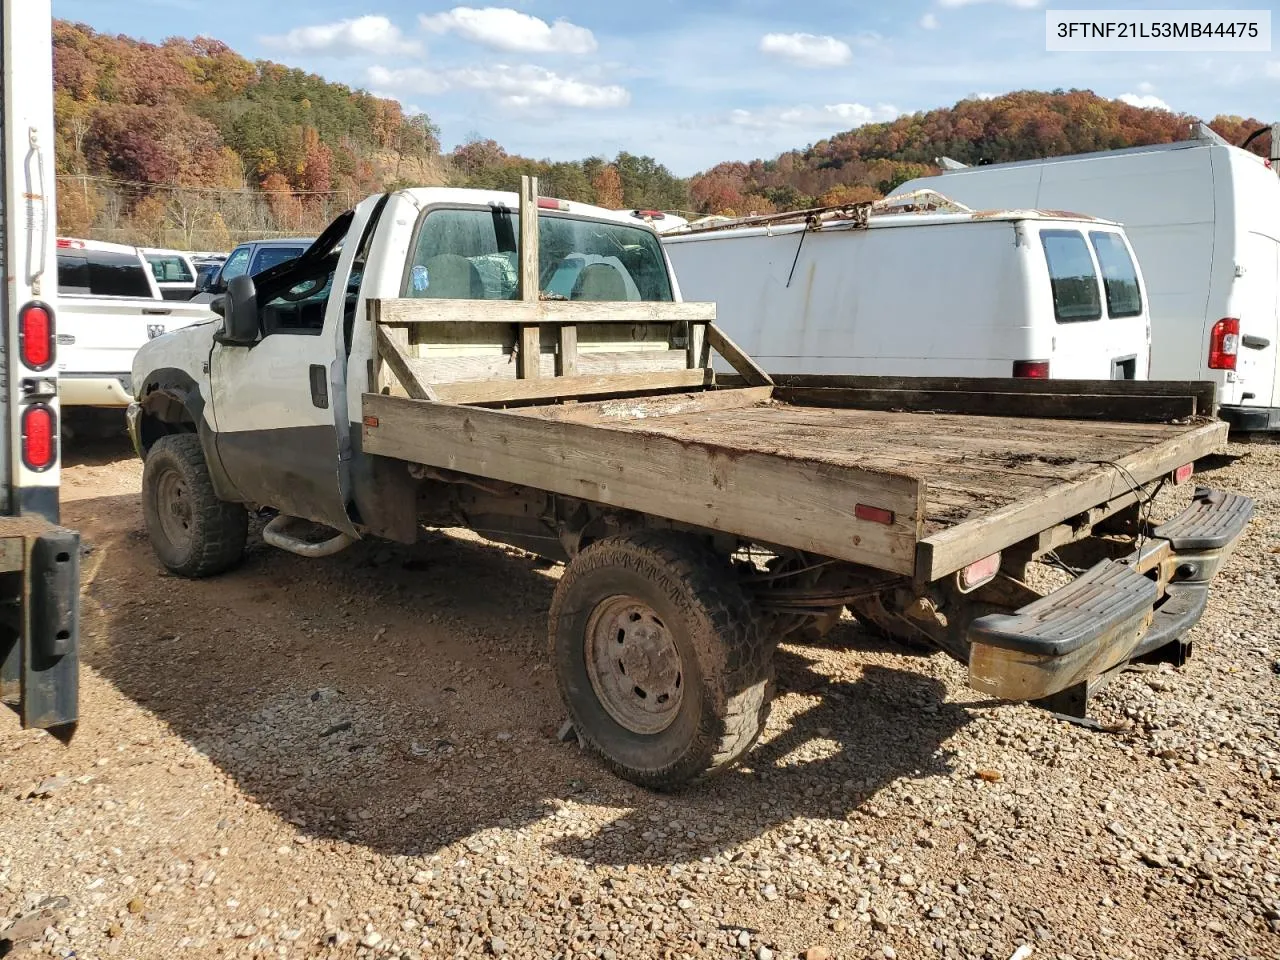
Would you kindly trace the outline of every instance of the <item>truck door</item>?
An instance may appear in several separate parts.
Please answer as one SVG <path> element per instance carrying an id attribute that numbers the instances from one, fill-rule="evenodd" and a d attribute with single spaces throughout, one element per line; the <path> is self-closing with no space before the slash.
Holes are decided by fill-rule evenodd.
<path id="1" fill-rule="evenodd" d="M 373 227 L 371 215 L 377 201 L 368 201 L 337 219 L 302 257 L 257 275 L 259 340 L 248 346 L 215 341 L 210 355 L 210 380 L 218 456 L 227 478 L 245 501 L 275 508 L 283 513 L 319 522 L 344 532 L 356 533 L 347 512 L 348 467 L 351 456 L 350 429 L 346 420 L 344 327 L 349 285 L 358 287 L 360 275 L 351 269 L 359 244 L 344 242 Z"/>

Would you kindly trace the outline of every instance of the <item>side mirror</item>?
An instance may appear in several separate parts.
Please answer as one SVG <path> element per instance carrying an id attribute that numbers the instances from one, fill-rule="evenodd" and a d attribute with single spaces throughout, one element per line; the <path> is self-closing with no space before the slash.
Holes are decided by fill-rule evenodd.
<path id="1" fill-rule="evenodd" d="M 231 280 L 224 295 L 210 304 L 213 311 L 223 317 L 223 327 L 219 339 L 224 343 L 236 345 L 249 346 L 257 341 L 260 330 L 256 290 L 253 279 L 245 274 Z"/>

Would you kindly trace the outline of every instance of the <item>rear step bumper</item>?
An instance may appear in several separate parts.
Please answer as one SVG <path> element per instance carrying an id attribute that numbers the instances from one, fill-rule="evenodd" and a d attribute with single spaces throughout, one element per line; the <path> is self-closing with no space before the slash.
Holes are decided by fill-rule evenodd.
<path id="1" fill-rule="evenodd" d="M 1135 553 L 1121 561 L 1104 560 L 1066 586 L 1010 614 L 992 614 L 974 621 L 969 630 L 971 687 L 1003 700 L 1041 700 L 1091 681 L 1137 657 L 1147 655 L 1177 640 L 1197 623 L 1206 608 L 1210 581 L 1231 553 L 1254 512 L 1253 500 L 1243 496 L 1198 488 L 1191 506 L 1168 522 L 1156 527 Z"/>

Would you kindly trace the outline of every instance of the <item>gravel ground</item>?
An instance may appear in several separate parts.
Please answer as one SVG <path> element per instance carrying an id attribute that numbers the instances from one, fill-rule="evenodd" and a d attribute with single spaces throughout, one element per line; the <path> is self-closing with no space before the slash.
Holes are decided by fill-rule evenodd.
<path id="1" fill-rule="evenodd" d="M 1187 667 L 1124 674 L 1095 705 L 1104 732 L 1084 730 L 1029 708 L 983 703 L 951 660 L 887 648 L 846 622 L 824 646 L 779 651 L 780 694 L 765 739 L 744 764 L 712 784 L 677 796 L 654 796 L 615 779 L 555 733 L 563 718 L 545 658 L 544 618 L 557 571 L 523 555 L 463 537 L 440 535 L 412 550 L 361 544 L 334 560 L 306 562 L 256 543 L 242 569 L 212 582 L 186 582 L 162 574 L 147 545 L 138 503 L 140 468 L 120 445 L 69 451 L 63 517 L 85 535 L 82 726 L 69 748 L 0 715 L 0 926 L 52 896 L 67 901 L 15 954 L 95 957 L 523 957 L 962 958 L 1066 958 L 1280 957 L 1280 445 L 1244 444 L 1212 463 L 1210 482 L 1255 496 L 1260 513 L 1217 587 Z"/>

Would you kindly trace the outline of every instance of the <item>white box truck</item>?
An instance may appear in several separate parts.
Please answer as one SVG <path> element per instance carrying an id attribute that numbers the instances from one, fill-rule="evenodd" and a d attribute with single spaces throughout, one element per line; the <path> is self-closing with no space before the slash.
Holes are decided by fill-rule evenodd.
<path id="1" fill-rule="evenodd" d="M 685 229 L 662 237 L 685 297 L 716 302 L 725 331 L 771 373 L 951 377 L 1004 377 L 1072 379 L 1147 379 L 1149 328 L 1143 280 L 1121 227 L 1092 218 L 1014 209 L 991 214 L 893 212 L 855 208 Z"/>
<path id="2" fill-rule="evenodd" d="M 79 535 L 59 526 L 59 405 L 56 368 L 57 277 L 55 256 L 51 23 L 50 0 L 3 0 L 0 10 L 0 275 L 5 280 L 0 303 L 0 414 L 5 436 L 0 445 L 0 676 L 0 699 L 17 710 L 24 727 L 48 729 L 65 740 L 74 729 L 78 708 Z"/>
<path id="3" fill-rule="evenodd" d="M 1204 379 L 1218 382 L 1222 417 L 1239 430 L 1280 430 L 1280 386 L 1277 382 L 1277 343 L 1280 339 L 1280 181 L 1264 159 L 1231 145 L 1201 126 L 1195 140 L 1032 161 L 959 168 L 902 185 L 903 192 L 930 187 L 974 208 L 1021 206 L 1077 211 L 1122 222 L 1138 256 L 1149 295 L 1152 326 L 1151 377 L 1158 379 Z"/>

